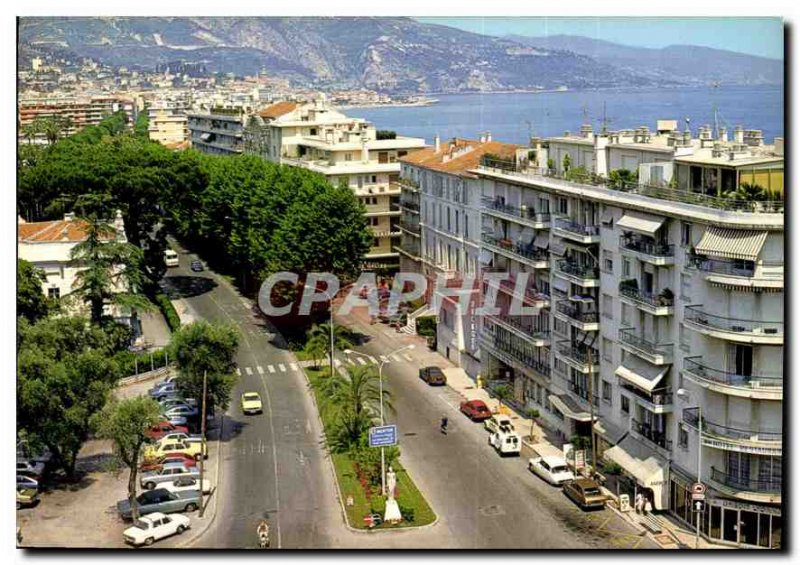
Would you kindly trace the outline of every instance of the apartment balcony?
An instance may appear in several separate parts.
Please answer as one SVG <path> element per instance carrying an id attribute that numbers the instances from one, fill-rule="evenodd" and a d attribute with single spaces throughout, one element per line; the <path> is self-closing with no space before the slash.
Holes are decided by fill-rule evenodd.
<path id="1" fill-rule="evenodd" d="M 420 260 L 421 256 L 420 249 L 420 245 L 418 241 L 414 240 L 415 241 L 402 241 L 400 245 L 394 246 L 394 250 L 403 255 L 413 260 Z"/>
<path id="2" fill-rule="evenodd" d="M 407 200 L 403 200 L 401 199 L 398 205 L 399 207 L 408 211 L 412 213 L 419 214 L 420 207 L 418 202 L 415 202 Z"/>
<path id="3" fill-rule="evenodd" d="M 498 316 L 490 315 L 485 317 L 486 325 L 490 326 L 494 324 L 503 328 L 531 344 L 535 347 L 542 347 L 550 345 L 550 334 L 549 330 L 541 330 L 536 328 L 531 324 L 523 322 L 520 316 L 496 315 Z M 495 331 L 490 330 L 492 334 Z"/>
<path id="4" fill-rule="evenodd" d="M 557 303 L 555 312 L 555 316 L 559 319 L 585 332 L 595 331 L 599 331 L 599 318 L 597 312 L 589 312 L 583 311 L 577 306 L 564 301 Z"/>
<path id="5" fill-rule="evenodd" d="M 583 244 L 592 244 L 599 243 L 600 239 L 599 225 L 588 225 L 563 217 L 559 218 L 555 218 L 552 227 L 554 234 L 563 238 Z"/>
<path id="6" fill-rule="evenodd" d="M 635 287 L 619 285 L 619 295 L 621 301 L 632 305 L 654 316 L 665 316 L 674 314 L 674 297 L 663 293 L 658 295 L 647 293 Z"/>
<path id="7" fill-rule="evenodd" d="M 531 208 L 524 206 L 518 207 L 506 204 L 498 200 L 490 198 L 482 198 L 483 213 L 501 219 L 514 222 L 535 229 L 549 229 L 551 224 L 551 215 L 548 213 L 537 213 Z"/>
<path id="8" fill-rule="evenodd" d="M 596 266 L 584 265 L 580 265 L 567 259 L 563 259 L 556 262 L 557 266 L 554 271 L 556 276 L 586 288 L 597 287 L 600 285 L 600 277 L 599 270 Z"/>
<path id="9" fill-rule="evenodd" d="M 715 423 L 703 417 L 702 426 L 702 445 L 720 450 L 741 452 L 769 456 L 782 456 L 782 432 L 736 428 Z M 698 408 L 688 408 L 683 410 L 683 423 L 697 430 L 698 428 Z"/>
<path id="10" fill-rule="evenodd" d="M 769 321 L 740 319 L 714 315 L 703 310 L 701 305 L 685 306 L 683 324 L 693 330 L 715 338 L 736 342 L 769 345 L 783 345 L 784 324 L 782 321 Z"/>
<path id="11" fill-rule="evenodd" d="M 530 306 L 540 308 L 549 308 L 550 304 L 550 296 L 547 294 L 529 287 L 522 289 L 517 289 L 516 280 L 512 273 L 508 278 L 499 282 L 499 291 L 511 297 L 520 299 L 525 306 Z"/>
<path id="12" fill-rule="evenodd" d="M 705 273 L 705 280 L 712 284 L 744 291 L 751 289 L 755 291 L 778 291 L 784 288 L 784 264 L 780 262 L 761 262 L 757 264 L 751 261 L 715 258 L 711 259 L 699 256 L 694 256 L 690 258 L 689 266 Z"/>
<path id="13" fill-rule="evenodd" d="M 591 408 L 589 404 L 589 396 L 588 388 L 586 388 L 581 384 L 573 382 L 567 382 L 567 388 L 569 391 L 577 401 L 581 408 L 587 412 L 591 412 Z M 595 407 L 595 414 L 597 414 L 597 409 L 599 409 L 600 403 L 600 397 L 597 395 L 593 395 L 593 403 Z"/>
<path id="14" fill-rule="evenodd" d="M 712 466 L 710 478 L 712 484 L 716 490 L 728 495 L 742 500 L 759 503 L 781 503 L 782 495 L 782 483 L 781 479 L 762 480 L 729 474 Z"/>
<path id="15" fill-rule="evenodd" d="M 487 331 L 480 332 L 480 342 L 492 355 L 508 365 L 523 373 L 534 374 L 545 379 L 550 379 L 551 370 L 549 364 L 543 362 L 529 350 L 517 343 L 500 339 L 497 335 Z"/>
<path id="16" fill-rule="evenodd" d="M 636 387 L 626 383 L 622 383 L 621 388 L 633 401 L 654 414 L 663 414 L 673 412 L 673 394 L 672 390 L 668 388 L 656 389 L 652 393 L 648 393 Z"/>
<path id="17" fill-rule="evenodd" d="M 599 362 L 599 355 L 596 350 L 589 348 L 578 348 L 569 341 L 560 341 L 555 351 L 556 355 L 562 359 L 567 364 L 578 371 L 585 374 L 592 372 L 599 373 L 600 369 Z"/>
<path id="18" fill-rule="evenodd" d="M 532 245 L 524 245 L 519 243 L 515 243 L 509 239 L 498 238 L 490 234 L 483 234 L 482 237 L 483 244 L 489 249 L 506 257 L 522 263 L 534 269 L 545 269 L 549 268 L 549 254 L 544 250 L 537 248 Z"/>
<path id="19" fill-rule="evenodd" d="M 637 331 L 631 328 L 619 329 L 619 343 L 623 349 L 640 357 L 655 365 L 665 365 L 673 363 L 674 349 L 674 344 L 657 343 L 646 339 L 638 335 Z"/>
<path id="20" fill-rule="evenodd" d="M 778 376 L 773 377 L 767 376 L 752 375 L 746 376 L 737 374 L 733 372 L 716 369 L 701 364 L 702 357 L 684 357 L 683 375 L 690 380 L 705 388 L 724 394 L 745 398 L 765 400 L 783 400 L 783 376 Z"/>
<path id="21" fill-rule="evenodd" d="M 418 222 L 401 222 L 399 225 L 399 229 L 409 234 L 414 237 L 421 238 L 421 228 Z"/>
<path id="22" fill-rule="evenodd" d="M 632 419 L 631 422 L 631 430 L 641 437 L 659 448 L 669 453 L 672 449 L 672 440 L 667 439 L 666 431 L 654 429 L 651 425 Z"/>
<path id="23" fill-rule="evenodd" d="M 389 182 L 396 187 L 396 190 L 406 190 L 415 193 L 419 193 L 419 184 L 411 179 L 401 178 L 400 179 Z"/>
<path id="24" fill-rule="evenodd" d="M 675 246 L 671 244 L 664 244 L 656 243 L 653 239 L 640 236 L 626 236 L 624 235 L 620 237 L 620 250 L 628 255 L 632 255 L 645 262 L 658 266 L 668 266 L 674 264 Z"/>

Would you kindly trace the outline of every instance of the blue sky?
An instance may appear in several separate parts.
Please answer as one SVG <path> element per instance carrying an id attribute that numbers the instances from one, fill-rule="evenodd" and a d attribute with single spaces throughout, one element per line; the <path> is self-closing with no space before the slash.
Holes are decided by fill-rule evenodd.
<path id="1" fill-rule="evenodd" d="M 459 18 L 438 17 L 421 17 L 416 20 L 446 25 L 482 34 L 500 36 L 508 34 L 539 36 L 562 34 L 584 36 L 634 46 L 658 48 L 676 44 L 689 44 L 723 49 L 783 60 L 783 24 L 780 18 L 754 17 L 710 18 L 603 17 L 466 17 Z"/>

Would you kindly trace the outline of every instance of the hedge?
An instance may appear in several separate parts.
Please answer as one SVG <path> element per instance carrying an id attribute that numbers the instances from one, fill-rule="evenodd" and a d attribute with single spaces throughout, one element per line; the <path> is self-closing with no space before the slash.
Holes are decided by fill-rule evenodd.
<path id="1" fill-rule="evenodd" d="M 172 303 L 166 295 L 162 293 L 156 294 L 156 302 L 164 316 L 172 332 L 174 332 L 179 330 L 181 326 L 180 318 L 175 309 Z"/>

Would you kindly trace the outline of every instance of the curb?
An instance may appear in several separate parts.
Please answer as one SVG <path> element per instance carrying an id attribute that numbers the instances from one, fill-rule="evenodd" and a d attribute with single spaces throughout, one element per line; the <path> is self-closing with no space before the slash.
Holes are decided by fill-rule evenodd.
<path id="1" fill-rule="evenodd" d="M 176 548 L 184 548 L 194 543 L 206 533 L 213 524 L 215 520 L 217 512 L 217 491 L 221 482 L 221 463 L 222 459 L 221 452 L 222 430 L 224 426 L 225 419 L 224 414 L 221 415 L 220 432 L 217 442 L 217 470 L 216 485 L 209 496 L 213 496 L 213 511 L 208 522 L 204 524 L 199 530 L 193 530 L 194 535 L 183 542 L 175 545 Z M 205 508 L 211 505 L 208 502 Z"/>
<path id="2" fill-rule="evenodd" d="M 640 536 L 647 537 L 648 531 L 644 527 L 637 523 L 631 520 L 629 520 L 627 516 L 612 505 L 607 504 L 606 507 L 610 509 L 618 516 L 632 526 L 633 526 Z"/>

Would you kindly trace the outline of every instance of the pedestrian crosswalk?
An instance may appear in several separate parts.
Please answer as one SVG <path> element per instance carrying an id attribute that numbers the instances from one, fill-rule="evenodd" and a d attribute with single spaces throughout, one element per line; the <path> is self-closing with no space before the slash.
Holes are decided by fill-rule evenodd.
<path id="1" fill-rule="evenodd" d="M 375 365 L 393 362 L 400 363 L 406 361 L 411 362 L 415 358 L 405 353 L 397 353 L 389 355 L 380 355 L 377 357 L 370 355 L 347 355 L 343 356 L 343 360 L 338 359 L 334 359 L 334 365 L 338 368 L 344 365 L 348 365 L 352 367 L 360 366 Z M 236 368 L 237 375 L 241 376 L 244 374 L 250 376 L 256 374 L 260 375 L 286 373 L 300 371 L 302 367 L 311 365 L 314 362 L 308 361 L 304 361 L 300 363 L 280 363 L 252 366 L 241 366 Z"/>

